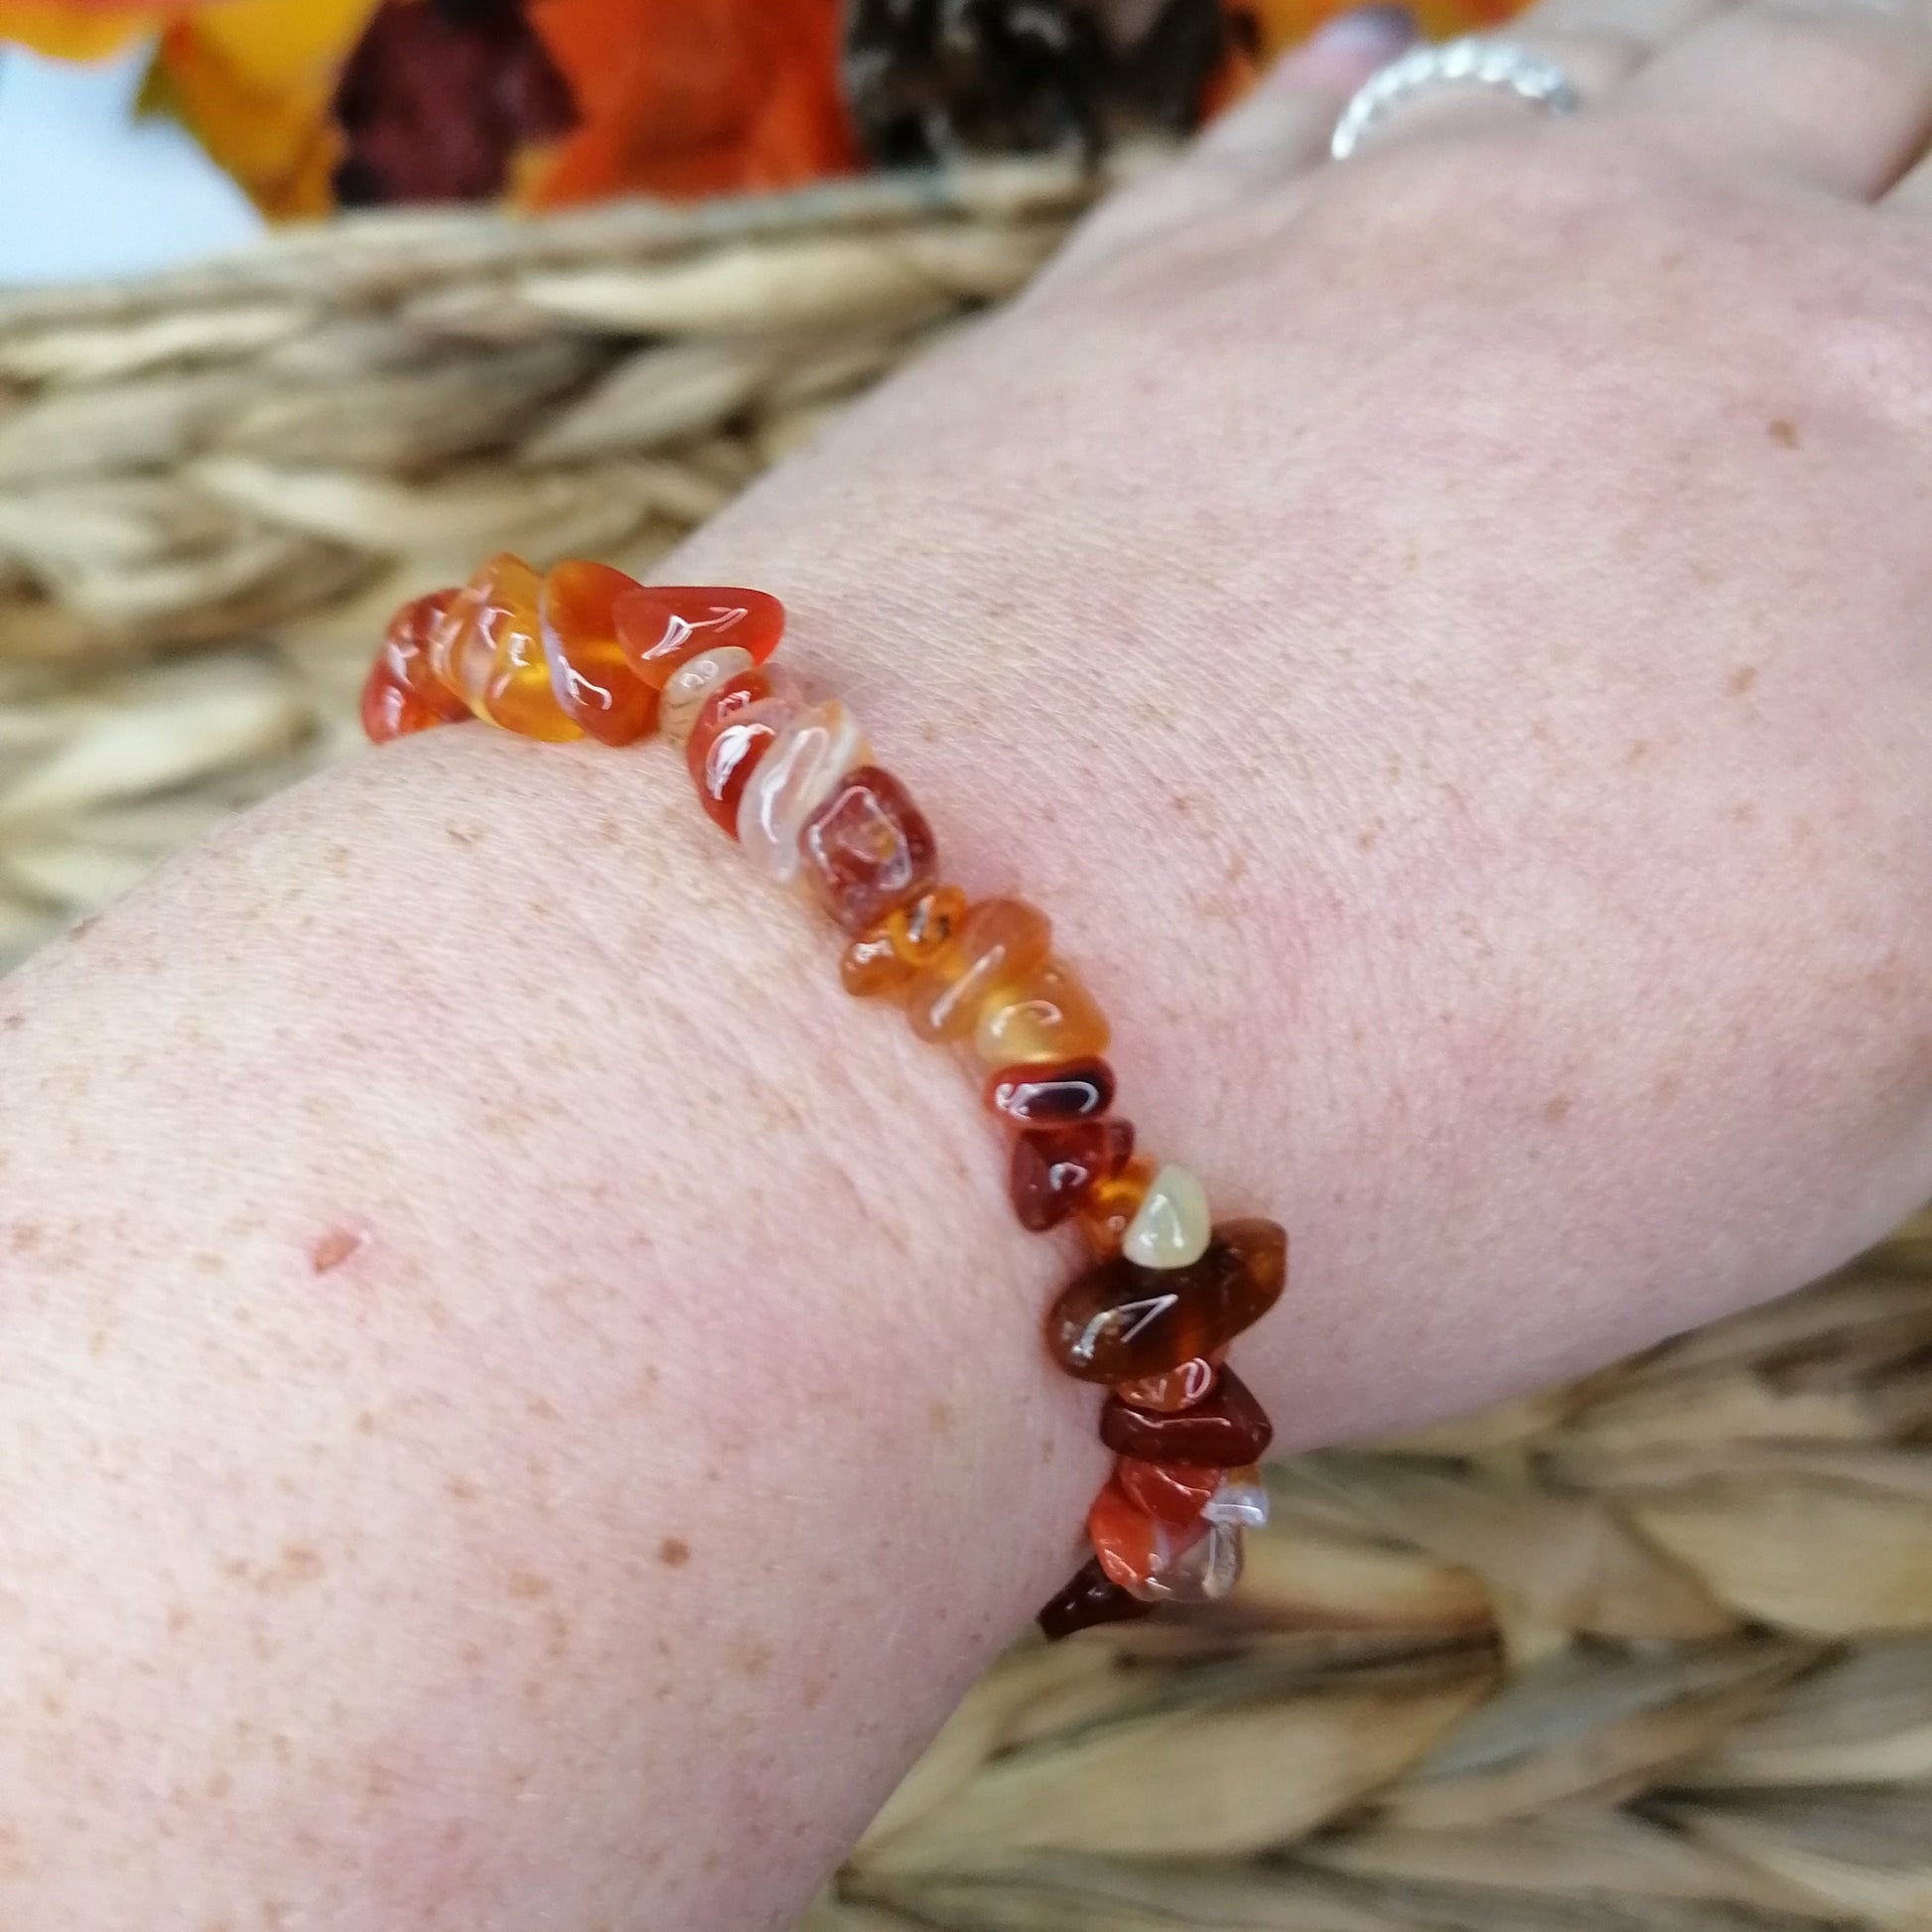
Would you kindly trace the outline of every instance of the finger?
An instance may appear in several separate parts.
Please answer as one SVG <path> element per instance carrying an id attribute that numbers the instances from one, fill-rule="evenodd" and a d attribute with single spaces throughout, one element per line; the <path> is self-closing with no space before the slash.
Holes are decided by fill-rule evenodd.
<path id="1" fill-rule="evenodd" d="M 1857 200 L 1874 199 L 1896 182 L 1932 137 L 1932 20 L 1921 0 L 1752 0 L 1717 17 L 1652 63 L 1619 94 L 1612 111 L 1648 123 L 1651 132 L 1677 150 L 1775 174 Z"/>
<path id="2" fill-rule="evenodd" d="M 1336 16 L 1308 41 L 1281 60 L 1247 97 L 1211 125 L 1182 159 L 1108 200 L 1080 228 L 1057 257 L 1048 275 L 1083 266 L 1203 218 L 1270 184 L 1285 181 L 1321 163 L 1339 108 L 1370 74 L 1413 45 L 1417 30 L 1412 16 L 1403 7 L 1373 5 Z"/>
<path id="3" fill-rule="evenodd" d="M 1630 43 L 1647 60 L 1733 4 L 1736 0 L 1538 0 L 1519 16 L 1513 31 L 1528 35 L 1609 36 Z"/>
<path id="4" fill-rule="evenodd" d="M 1580 104 L 1600 101 L 1654 57 L 1737 0 L 1536 0 L 1502 37 L 1526 52 L 1557 64 Z M 1364 139 L 1378 139 L 1397 130 L 1411 134 L 1495 122 L 1534 111 L 1530 103 L 1500 87 L 1449 86 L 1404 99 Z"/>
<path id="5" fill-rule="evenodd" d="M 1405 7 L 1371 5 L 1335 16 L 1307 41 L 1284 57 L 1245 100 L 1210 126 L 1194 145 L 1190 162 L 1205 168 L 1257 169 L 1276 174 L 1299 171 L 1321 160 L 1336 116 L 1347 99 L 1379 69 L 1414 45 L 1418 34 L 1415 18 Z"/>
<path id="6" fill-rule="evenodd" d="M 1932 154 L 1922 153 L 1918 160 L 1904 172 L 1884 198 L 1884 206 L 1922 216 L 1932 212 Z"/>

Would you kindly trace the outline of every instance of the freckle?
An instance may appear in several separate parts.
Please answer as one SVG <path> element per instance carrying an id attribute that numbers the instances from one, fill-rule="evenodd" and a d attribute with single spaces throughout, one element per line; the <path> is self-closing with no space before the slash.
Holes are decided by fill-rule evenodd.
<path id="1" fill-rule="evenodd" d="M 1757 680 L 1758 672 L 1756 667 L 1751 665 L 1742 665 L 1732 672 L 1728 680 L 1728 689 L 1732 695 L 1741 697 L 1751 689 Z"/>
<path id="2" fill-rule="evenodd" d="M 690 1562 L 691 1552 L 688 1542 L 678 1537 L 667 1537 L 660 1544 L 658 1551 L 658 1561 L 664 1567 L 674 1569 L 682 1568 Z"/>
<path id="3" fill-rule="evenodd" d="M 360 1250 L 367 1238 L 363 1233 L 339 1227 L 328 1231 L 316 1242 L 312 1252 L 312 1270 L 318 1276 L 326 1275 L 341 1267 Z"/>
<path id="4" fill-rule="evenodd" d="M 1650 748 L 1649 740 L 1638 739 L 1631 742 L 1625 751 L 1625 763 L 1638 763 L 1649 755 Z"/>
<path id="5" fill-rule="evenodd" d="M 1172 800 L 1173 808 L 1177 815 L 1185 816 L 1193 810 L 1194 802 L 1190 796 L 1184 793 L 1175 793 Z"/>
<path id="6" fill-rule="evenodd" d="M 757 1640 L 742 1640 L 734 1645 L 728 1655 L 728 1663 L 735 1672 L 755 1681 L 763 1678 L 768 1672 L 772 1659 L 772 1653 L 768 1645 Z"/>
<path id="7" fill-rule="evenodd" d="M 205 1792 L 207 1797 L 214 1800 L 221 1800 L 229 1796 L 232 1790 L 232 1779 L 229 1773 L 218 1770 L 209 1777 L 205 1787 Z"/>
<path id="8" fill-rule="evenodd" d="M 1778 418 L 1767 423 L 1767 434 L 1771 440 L 1787 450 L 1799 447 L 1800 438 L 1795 424 L 1788 419 Z"/>
<path id="9" fill-rule="evenodd" d="M 529 1416 L 538 1421 L 553 1422 L 559 1419 L 558 1411 L 546 1400 L 540 1397 L 533 1397 L 526 1403 L 526 1411 Z"/>
<path id="10" fill-rule="evenodd" d="M 477 1483 L 465 1477 L 451 1477 L 446 1484 L 446 1492 L 452 1500 L 463 1503 L 474 1501 L 479 1493 Z"/>
<path id="11" fill-rule="evenodd" d="M 552 1587 L 548 1580 L 536 1573 L 524 1570 L 511 1572 L 507 1585 L 507 1592 L 512 1598 L 525 1600 L 550 1594 Z"/>
<path id="12" fill-rule="evenodd" d="M 356 1433 L 365 1436 L 374 1436 L 377 1432 L 377 1423 L 373 1413 L 366 1409 L 358 1412 L 355 1424 Z"/>
<path id="13" fill-rule="evenodd" d="M 264 1582 L 265 1588 L 293 1587 L 313 1582 L 324 1573 L 323 1559 L 313 1547 L 303 1544 L 288 1544 L 283 1547 L 278 1571 Z"/>
<path id="14" fill-rule="evenodd" d="M 485 1652 L 482 1645 L 472 1642 L 462 1645 L 459 1654 L 459 1659 L 466 1667 L 474 1670 L 482 1666 L 485 1658 Z"/>
<path id="15" fill-rule="evenodd" d="M 11 1237 L 11 1244 L 15 1252 L 23 1253 L 38 1248 L 44 1237 L 44 1228 L 38 1223 L 28 1221 L 18 1223 L 14 1226 Z"/>
<path id="16" fill-rule="evenodd" d="M 546 1644 L 546 1657 L 553 1662 L 559 1661 L 567 1654 L 571 1633 L 571 1622 L 561 1611 L 552 1610 L 545 1618 Z"/>
<path id="17" fill-rule="evenodd" d="M 1658 1078 L 1652 1089 L 1653 1097 L 1658 1103 L 1669 1103 L 1675 1098 L 1679 1090 L 1679 1082 L 1676 1075 L 1667 1073 Z"/>
<path id="18" fill-rule="evenodd" d="M 179 1636 L 188 1629 L 192 1621 L 192 1614 L 186 1606 L 178 1603 L 172 1606 L 167 1615 L 167 1627 L 169 1634 Z"/>
<path id="19" fill-rule="evenodd" d="M 7 1014 L 4 1018 L 0 1018 L 0 1031 L 13 1032 L 21 1030 L 25 1025 L 25 1016 L 16 1012 Z"/>
<path id="20" fill-rule="evenodd" d="M 1569 1096 L 1560 1094 L 1551 1098 L 1543 1107 L 1543 1119 L 1553 1125 L 1558 1124 L 1567 1118 L 1571 1110 L 1572 1102 Z"/>
<path id="21" fill-rule="evenodd" d="M 943 1437 L 951 1434 L 956 1425 L 956 1415 L 951 1405 L 945 1401 L 936 1399 L 928 1405 L 928 1423 L 932 1435 Z"/>

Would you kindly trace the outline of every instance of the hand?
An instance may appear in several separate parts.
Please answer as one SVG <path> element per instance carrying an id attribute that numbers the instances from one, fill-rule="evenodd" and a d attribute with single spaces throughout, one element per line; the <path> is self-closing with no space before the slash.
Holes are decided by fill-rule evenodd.
<path id="1" fill-rule="evenodd" d="M 1291 1202 L 1300 1289 L 1279 1345 L 1304 1365 L 1292 1407 L 1314 1438 L 1381 1425 L 1602 1356 L 1822 1271 L 1932 1189 L 1932 550 L 1922 515 L 1932 484 L 1932 165 L 1909 167 L 1932 127 L 1932 31 L 1918 6 L 1543 0 L 1521 31 L 1577 77 L 1586 111 L 1552 122 L 1505 93 L 1466 90 L 1405 104 L 1349 164 L 1305 170 L 1311 130 L 1334 116 L 1319 76 L 1292 68 L 1180 168 L 1102 210 L 1021 305 L 892 387 L 699 539 L 681 569 L 775 582 L 846 686 L 863 637 L 861 705 L 949 822 L 1076 924 L 1132 1043 L 1146 1109 L 1255 1202 Z M 1379 1364 L 1366 1391 L 1314 1359 L 1322 1350 Z"/>

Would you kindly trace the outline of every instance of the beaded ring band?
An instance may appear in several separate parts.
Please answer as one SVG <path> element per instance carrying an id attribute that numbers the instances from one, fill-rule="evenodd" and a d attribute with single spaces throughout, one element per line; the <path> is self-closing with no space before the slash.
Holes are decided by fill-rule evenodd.
<path id="1" fill-rule="evenodd" d="M 366 681 L 360 715 L 377 743 L 473 717 L 534 739 L 627 745 L 655 729 L 684 755 L 703 809 L 776 883 L 805 885 L 848 937 L 839 971 L 849 994 L 900 1003 L 920 1038 L 970 1046 L 988 1069 L 983 1101 L 1010 1135 L 1010 1196 L 1023 1226 L 1041 1233 L 1074 1221 L 1092 1252 L 1092 1264 L 1061 1292 L 1045 1317 L 1046 1348 L 1066 1374 L 1110 1389 L 1099 1432 L 1118 1459 L 1086 1522 L 1094 1556 L 1038 1616 L 1048 1637 L 1145 1614 L 1160 1603 L 1219 1599 L 1240 1574 L 1242 1529 L 1266 1523 L 1269 1503 L 1256 1464 L 1272 1439 L 1272 1423 L 1224 1360 L 1229 1343 L 1273 1307 L 1287 1284 L 1287 1234 L 1271 1220 L 1212 1222 L 1204 1189 L 1189 1173 L 1137 1152 L 1133 1125 L 1115 1115 L 1108 1024 L 1074 971 L 1053 953 L 1048 918 L 1023 899 L 972 902 L 940 877 L 933 831 L 901 783 L 874 762 L 858 724 L 838 699 L 810 703 L 783 671 L 765 668 L 783 633 L 783 608 L 753 589 L 644 587 L 605 564 L 570 560 L 543 575 L 508 554 L 491 559 L 465 587 L 418 600 L 396 615 Z"/>

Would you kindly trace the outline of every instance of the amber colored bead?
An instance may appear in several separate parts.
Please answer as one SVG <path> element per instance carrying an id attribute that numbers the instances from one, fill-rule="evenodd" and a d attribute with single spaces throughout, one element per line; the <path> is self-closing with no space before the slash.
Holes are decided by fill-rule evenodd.
<path id="1" fill-rule="evenodd" d="M 554 567 L 543 580 L 539 604 L 542 645 L 552 694 L 562 714 L 589 736 L 610 746 L 626 746 L 649 731 L 657 719 L 658 697 L 628 665 L 618 642 L 614 613 L 617 601 L 638 588 L 634 579 L 606 565 L 571 559 Z"/>
<path id="2" fill-rule="evenodd" d="M 1074 1212 L 1097 1180 L 1119 1170 L 1132 1154 L 1135 1133 L 1131 1123 L 1114 1117 L 1024 1130 L 1015 1140 L 1011 1162 L 1010 1193 L 1017 1217 L 1028 1230 L 1040 1233 L 1061 1224 Z"/>
<path id="3" fill-rule="evenodd" d="M 525 561 L 505 552 L 491 559 L 471 582 L 472 627 L 455 650 L 455 686 L 479 715 L 512 733 L 547 742 L 568 742 L 584 735 L 559 705 L 542 642 L 541 579 Z"/>
<path id="4" fill-rule="evenodd" d="M 1039 1611 L 1036 1621 L 1047 1640 L 1056 1642 L 1087 1628 L 1142 1618 L 1154 1613 L 1155 1604 L 1138 1598 L 1111 1581 L 1097 1558 L 1084 1565 L 1066 1587 Z"/>
<path id="5" fill-rule="evenodd" d="M 1131 1407 L 1160 1414 L 1172 1414 L 1189 1410 L 1206 1401 L 1215 1388 L 1220 1365 L 1218 1358 L 1196 1357 L 1166 1373 L 1120 1383 L 1115 1387 L 1119 1399 Z"/>
<path id="6" fill-rule="evenodd" d="M 898 955 L 890 935 L 883 930 L 876 930 L 850 940 L 842 955 L 840 965 L 841 983 L 845 991 L 857 998 L 889 998 L 900 995 L 909 987 L 914 972 Z"/>
<path id="7" fill-rule="evenodd" d="M 1127 1229 L 1131 1226 L 1157 1170 L 1155 1162 L 1138 1154 L 1128 1161 L 1117 1173 L 1098 1180 L 1078 1209 L 1079 1228 L 1096 1255 L 1104 1258 L 1120 1253 Z"/>
<path id="8" fill-rule="evenodd" d="M 1111 1068 L 1104 1059 L 1090 1058 L 1077 1061 L 1004 1069 L 993 1074 L 986 1083 L 984 1098 L 989 1111 L 1022 1126 L 1059 1125 L 1102 1116 L 1114 1102 L 1116 1082 Z"/>
<path id="9" fill-rule="evenodd" d="M 1025 900 L 998 898 L 973 904 L 953 944 L 936 955 L 911 988 L 907 1010 L 913 1032 L 930 1041 L 961 1038 L 972 1032 L 987 1002 L 1010 997 L 1009 990 L 1046 960 L 1052 936 L 1047 916 Z"/>
<path id="10" fill-rule="evenodd" d="M 1086 1530 L 1100 1564 L 1110 1580 L 1128 1590 L 1143 1591 L 1206 1533 L 1207 1526 L 1197 1520 L 1180 1528 L 1162 1521 L 1129 1498 L 1117 1477 L 1104 1487 L 1090 1509 Z"/>
<path id="11" fill-rule="evenodd" d="M 1066 1372 L 1080 1380 L 1115 1383 L 1173 1369 L 1192 1357 L 1211 1354 L 1266 1314 L 1283 1293 L 1287 1276 L 1287 1235 L 1276 1222 L 1256 1219 L 1222 1223 L 1203 1257 L 1188 1268 L 1153 1271 L 1118 1257 L 1097 1264 L 1063 1290 L 1049 1312 L 1046 1329 L 1050 1352 Z M 1195 1460 L 1205 1458 L 1156 1456 L 1148 1459 Z"/>
<path id="12" fill-rule="evenodd" d="M 1237 1469 L 1260 1460 L 1274 1438 L 1273 1426 L 1258 1401 L 1234 1372 L 1223 1368 L 1209 1399 L 1178 1414 L 1153 1414 L 1128 1405 L 1116 1395 L 1102 1408 L 1101 1441 L 1119 1454 L 1146 1460 Z"/>
<path id="13" fill-rule="evenodd" d="M 978 1022 L 975 1044 L 981 1060 L 994 1067 L 1079 1059 L 1104 1054 L 1111 1038 L 1108 1024 L 1078 976 L 1060 960 L 1044 960 L 1001 989 L 999 996 L 984 1003 Z"/>
<path id="14" fill-rule="evenodd" d="M 468 704 L 438 678 L 432 656 L 432 643 L 461 592 L 450 588 L 413 601 L 398 612 L 387 628 L 376 664 L 396 688 L 439 722 L 453 723 L 467 720 L 471 715 Z"/>
<path id="15" fill-rule="evenodd" d="M 941 886 L 927 892 L 889 915 L 883 929 L 899 958 L 915 973 L 939 957 L 952 945 L 967 918 L 968 900 L 957 887 Z"/>
<path id="16" fill-rule="evenodd" d="M 1206 1521 L 1242 1530 L 1267 1528 L 1272 1512 L 1272 1501 L 1259 1466 L 1247 1465 L 1223 1471 L 1215 1492 L 1201 1512 Z"/>
<path id="17" fill-rule="evenodd" d="M 865 766 L 870 755 L 861 727 L 843 702 L 831 698 L 798 711 L 761 756 L 743 792 L 738 821 L 739 844 L 752 864 L 774 883 L 788 886 L 797 881 L 804 862 L 802 839 L 806 826 L 851 770 Z"/>
<path id="18" fill-rule="evenodd" d="M 784 627 L 783 606 L 766 593 L 744 588 L 635 586 L 616 601 L 614 614 L 618 639 L 627 660 L 645 684 L 660 692 L 679 664 L 713 646 L 732 645 L 747 649 L 756 664 L 761 664 L 775 651 Z"/>
<path id="19" fill-rule="evenodd" d="M 708 695 L 695 720 L 683 750 L 695 781 L 700 761 L 708 755 L 711 740 L 734 716 L 775 694 L 771 673 L 759 667 L 731 678 L 717 687 Z"/>
<path id="20" fill-rule="evenodd" d="M 875 927 L 895 909 L 920 897 L 936 884 L 936 845 L 929 824 L 898 779 L 877 765 L 863 765 L 847 772 L 804 826 L 800 842 L 804 874 L 833 917 L 846 931 L 857 934 Z"/>
<path id="21" fill-rule="evenodd" d="M 483 705 L 493 663 L 493 649 L 480 622 L 483 595 L 475 579 L 447 599 L 441 616 L 434 621 L 427 645 L 431 670 L 440 685 L 462 702 L 468 712 L 488 722 Z"/>
<path id="22" fill-rule="evenodd" d="M 1224 1471 L 1203 1465 L 1160 1463 L 1123 1457 L 1117 1466 L 1116 1476 L 1126 1497 L 1147 1513 L 1172 1526 L 1183 1527 L 1197 1520 L 1222 1486 Z"/>
<path id="23" fill-rule="evenodd" d="M 704 811 L 734 839 L 738 838 L 738 819 L 744 792 L 759 760 L 799 708 L 794 700 L 776 687 L 769 673 L 758 669 L 729 681 L 706 700 L 686 747 L 687 764 Z"/>
<path id="24" fill-rule="evenodd" d="M 1241 1576 L 1243 1556 L 1242 1537 L 1239 1527 L 1219 1522 L 1203 1511 L 1201 1534 L 1192 1537 L 1136 1593 L 1155 1603 L 1204 1603 L 1220 1600 L 1232 1590 Z"/>
<path id="25" fill-rule="evenodd" d="M 716 646 L 685 661 L 673 672 L 660 697 L 659 726 L 667 743 L 680 751 L 686 745 L 700 713 L 712 695 L 735 678 L 755 669 L 750 653 L 737 646 Z"/>
<path id="26" fill-rule="evenodd" d="M 447 717 L 395 682 L 379 658 L 365 679 L 360 702 L 360 720 L 365 734 L 372 743 L 383 744 L 451 722 Z M 466 707 L 462 717 L 470 716 Z"/>

